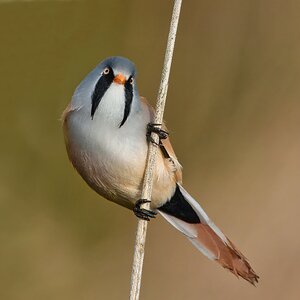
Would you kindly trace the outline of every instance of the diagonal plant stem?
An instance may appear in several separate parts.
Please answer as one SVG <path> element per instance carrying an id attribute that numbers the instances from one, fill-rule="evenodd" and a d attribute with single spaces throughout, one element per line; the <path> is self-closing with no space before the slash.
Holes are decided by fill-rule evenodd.
<path id="1" fill-rule="evenodd" d="M 173 12 L 170 27 L 162 74 L 157 100 L 155 117 L 154 122 L 156 124 L 162 124 L 165 105 L 168 87 L 168 83 L 170 72 L 177 30 L 181 7 L 182 0 L 175 0 L 174 3 Z M 147 221 L 139 219 L 136 236 L 134 255 L 131 278 L 130 300 L 138 300 L 139 298 L 143 265 L 145 246 L 147 226 Z M 153 172 L 155 167 L 157 148 L 153 143 L 149 143 L 148 155 L 141 197 L 143 199 L 151 199 L 153 180 Z M 159 139 L 156 134 L 152 133 L 152 137 L 155 142 L 158 143 Z M 149 209 L 150 207 L 150 203 L 144 204 L 144 208 Z"/>

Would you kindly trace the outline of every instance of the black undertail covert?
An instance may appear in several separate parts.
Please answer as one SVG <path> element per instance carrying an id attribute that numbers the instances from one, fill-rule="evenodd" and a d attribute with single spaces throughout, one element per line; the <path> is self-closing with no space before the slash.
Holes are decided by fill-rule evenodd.
<path id="1" fill-rule="evenodd" d="M 194 224 L 201 223 L 199 218 L 198 216 L 192 207 L 186 200 L 182 194 L 178 185 L 176 185 L 176 189 L 174 194 L 172 198 L 162 206 L 157 209 L 161 211 L 177 218 L 188 223 Z"/>

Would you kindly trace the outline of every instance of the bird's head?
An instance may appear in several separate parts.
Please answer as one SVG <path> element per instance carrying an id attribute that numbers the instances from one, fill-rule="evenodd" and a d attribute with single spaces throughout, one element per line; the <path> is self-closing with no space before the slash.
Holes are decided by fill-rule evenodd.
<path id="1" fill-rule="evenodd" d="M 97 111 L 102 109 L 107 112 L 109 109 L 111 115 L 112 110 L 118 111 L 122 110 L 122 117 L 119 121 L 119 127 L 123 126 L 127 119 L 130 113 L 133 101 L 138 101 L 138 90 L 135 81 L 136 71 L 135 66 L 131 61 L 124 57 L 114 56 L 115 57 L 110 57 L 104 60 L 83 80 L 76 90 L 73 97 L 73 101 L 81 102 L 88 101 L 90 106 L 90 115 L 91 119 L 95 119 Z M 85 106 L 88 103 L 84 103 Z"/>

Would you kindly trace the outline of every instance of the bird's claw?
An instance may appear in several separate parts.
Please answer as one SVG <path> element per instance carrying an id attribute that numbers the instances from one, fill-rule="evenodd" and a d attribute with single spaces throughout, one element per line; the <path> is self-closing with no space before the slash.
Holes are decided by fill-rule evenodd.
<path id="1" fill-rule="evenodd" d="M 157 146 L 161 145 L 160 144 L 160 142 L 158 143 L 155 142 L 151 135 L 153 133 L 157 134 L 159 138 L 159 141 L 168 137 L 169 133 L 166 131 L 160 128 L 160 126 L 163 124 L 148 123 L 147 126 L 147 134 L 146 134 L 148 142 L 150 142 Z"/>
<path id="2" fill-rule="evenodd" d="M 142 204 L 152 202 L 146 199 L 139 199 L 135 204 L 133 210 L 134 214 L 139 218 L 148 221 L 150 221 L 150 218 L 155 218 L 157 214 L 156 212 L 149 210 L 141 208 L 141 206 Z"/>

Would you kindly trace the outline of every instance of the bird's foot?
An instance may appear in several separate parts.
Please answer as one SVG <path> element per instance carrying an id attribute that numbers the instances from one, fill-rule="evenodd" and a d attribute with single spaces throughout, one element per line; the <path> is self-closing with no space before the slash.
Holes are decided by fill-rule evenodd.
<path id="1" fill-rule="evenodd" d="M 149 210 L 141 208 L 141 206 L 142 204 L 152 202 L 146 199 L 139 199 L 135 204 L 133 210 L 134 214 L 139 218 L 148 221 L 150 221 L 150 218 L 155 218 L 157 214 L 156 212 Z"/>
<path id="2" fill-rule="evenodd" d="M 166 131 L 160 128 L 160 126 L 163 124 L 148 123 L 147 126 L 147 131 L 146 135 L 148 142 L 150 142 L 157 146 L 161 145 L 160 144 L 160 142 L 158 143 L 157 144 L 151 136 L 152 132 L 153 133 L 157 134 L 159 138 L 159 141 L 168 137 L 169 133 Z"/>

